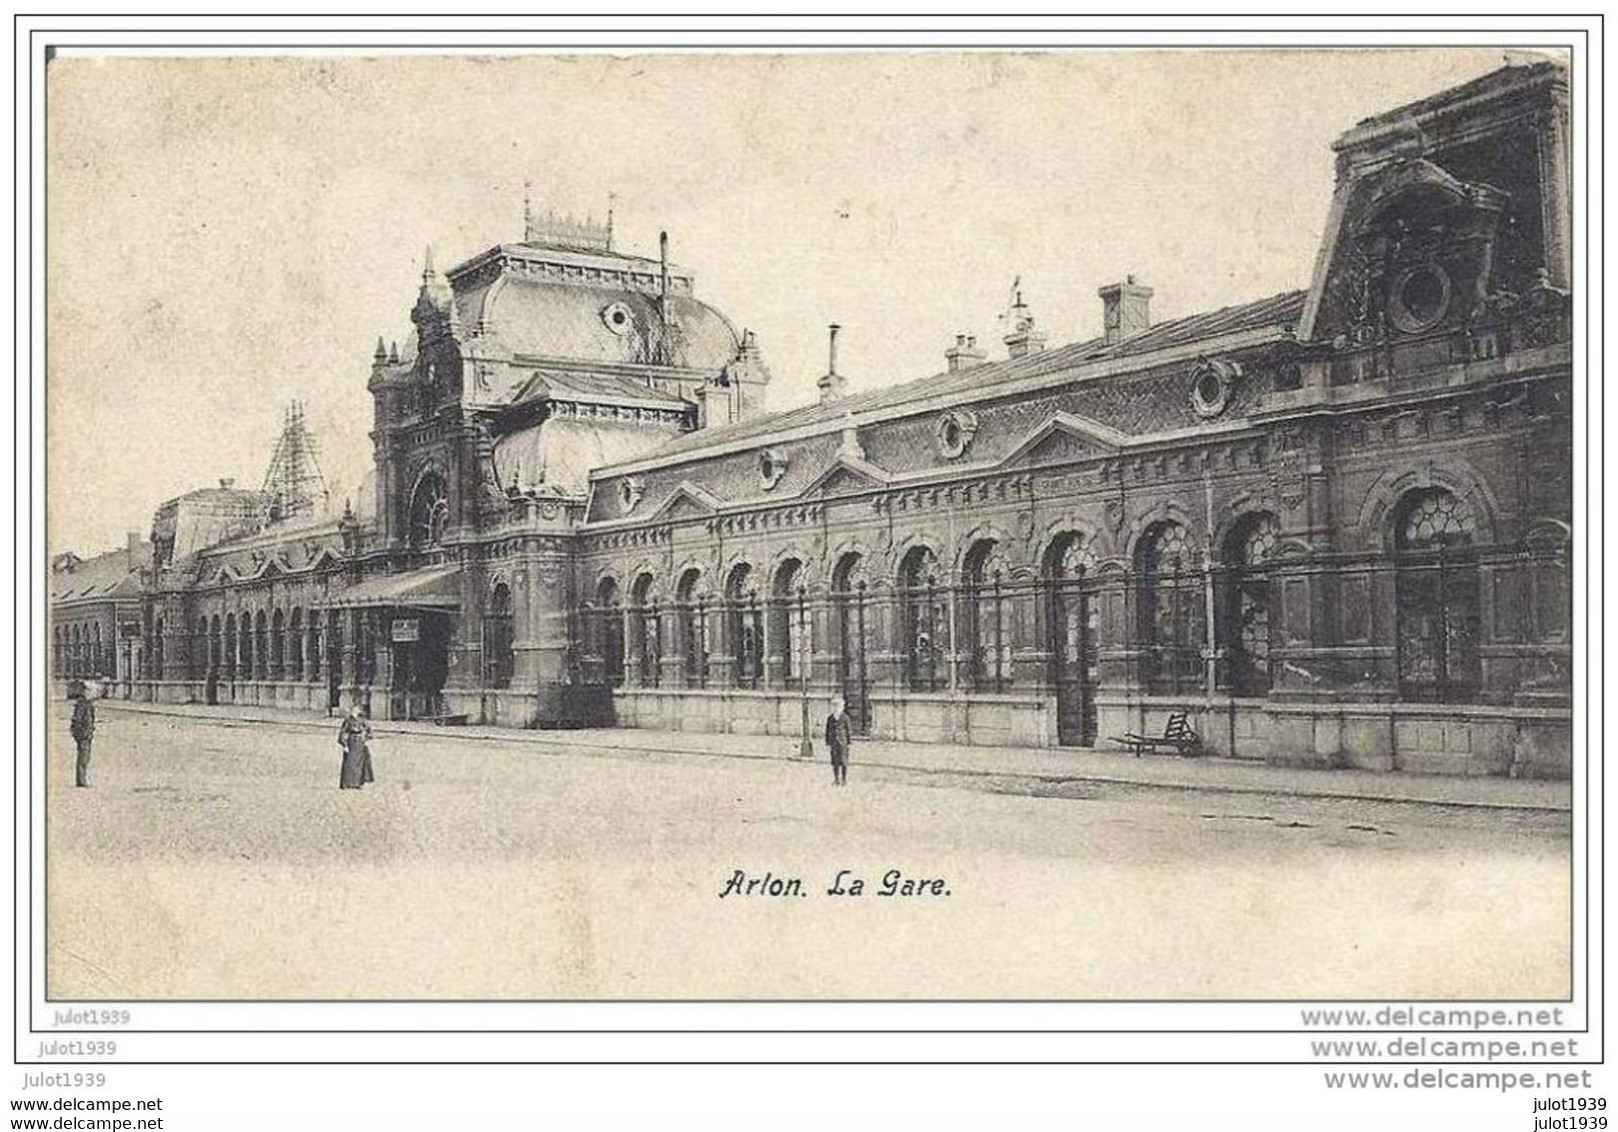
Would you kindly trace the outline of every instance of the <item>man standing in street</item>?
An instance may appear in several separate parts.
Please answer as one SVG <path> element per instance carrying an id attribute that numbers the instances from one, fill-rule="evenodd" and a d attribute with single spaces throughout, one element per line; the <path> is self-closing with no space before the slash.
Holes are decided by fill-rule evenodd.
<path id="1" fill-rule="evenodd" d="M 835 785 L 847 785 L 847 765 L 852 738 L 852 730 L 844 698 L 839 696 L 832 700 L 832 711 L 826 722 L 825 736 L 830 753 Z"/>
<path id="2" fill-rule="evenodd" d="M 82 682 L 76 682 L 69 694 L 76 698 L 70 727 L 70 732 L 77 746 L 75 787 L 86 788 L 90 787 L 90 770 L 92 746 L 96 723 L 96 714 L 89 688 Z"/>

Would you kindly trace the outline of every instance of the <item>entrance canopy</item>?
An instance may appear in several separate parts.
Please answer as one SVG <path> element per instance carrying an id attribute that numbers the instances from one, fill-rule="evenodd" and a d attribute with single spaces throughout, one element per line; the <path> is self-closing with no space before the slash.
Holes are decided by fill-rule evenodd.
<path id="1" fill-rule="evenodd" d="M 333 608 L 371 608 L 388 607 L 436 610 L 455 610 L 460 608 L 460 565 L 443 565 L 373 578 L 341 591 L 326 604 Z"/>

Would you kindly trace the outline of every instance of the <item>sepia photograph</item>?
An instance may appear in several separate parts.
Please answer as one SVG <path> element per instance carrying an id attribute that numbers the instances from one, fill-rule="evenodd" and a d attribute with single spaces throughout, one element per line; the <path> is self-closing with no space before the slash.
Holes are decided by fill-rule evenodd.
<path id="1" fill-rule="evenodd" d="M 45 525 L 44 998 L 56 1008 L 91 1002 L 1571 1002 L 1575 991 L 1575 670 L 1575 185 L 1567 51 L 1489 46 L 247 53 L 56 53 L 43 75 Z"/>

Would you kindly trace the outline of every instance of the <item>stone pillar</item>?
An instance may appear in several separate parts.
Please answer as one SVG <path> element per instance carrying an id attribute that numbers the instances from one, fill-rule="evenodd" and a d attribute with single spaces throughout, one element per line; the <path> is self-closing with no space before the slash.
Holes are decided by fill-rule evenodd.
<path id="1" fill-rule="evenodd" d="M 1014 587 L 1007 600 L 1007 631 L 1009 635 L 1010 664 L 1006 674 L 1008 687 L 1031 692 L 1042 691 L 1048 684 L 1050 653 L 1048 647 L 1048 636 L 1041 633 L 1043 622 L 1039 608 L 1041 594 L 1033 582 L 1024 582 Z"/>
<path id="2" fill-rule="evenodd" d="M 960 587 L 951 584 L 945 592 L 946 623 L 948 630 L 947 648 L 940 651 L 947 670 L 947 685 L 952 693 L 972 688 L 971 661 L 970 649 L 972 637 L 965 619 L 970 613 L 970 599 L 960 593 Z"/>
<path id="3" fill-rule="evenodd" d="M 761 620 L 763 668 L 761 685 L 769 690 L 784 687 L 786 660 L 783 651 L 790 649 L 791 634 L 787 624 L 784 620 L 781 605 L 772 598 L 764 601 L 761 607 Z"/>
<path id="4" fill-rule="evenodd" d="M 346 707 L 362 702 L 363 688 L 361 668 L 361 637 L 363 630 L 362 610 L 349 610 L 347 631 L 343 633 L 343 699 Z"/>
<path id="5" fill-rule="evenodd" d="M 1565 290 L 1571 287 L 1571 212 L 1568 185 L 1569 165 L 1567 96 L 1565 90 L 1555 90 L 1552 95 L 1550 112 L 1541 120 L 1538 132 L 1540 151 L 1540 178 L 1542 198 L 1542 220 L 1545 244 L 1545 264 L 1550 285 Z"/>
<path id="6" fill-rule="evenodd" d="M 668 608 L 659 611 L 658 626 L 660 667 L 660 682 L 663 687 L 676 688 L 684 686 L 683 673 L 683 653 L 684 645 L 680 623 L 681 614 L 678 605 L 671 604 Z"/>
<path id="7" fill-rule="evenodd" d="M 808 641 L 806 650 L 810 657 L 810 679 L 812 687 L 819 689 L 836 689 L 838 684 L 840 644 L 835 635 L 836 624 L 833 607 L 828 595 L 823 591 L 810 591 Z"/>
<path id="8" fill-rule="evenodd" d="M 163 666 L 158 678 L 164 682 L 177 683 L 185 681 L 189 674 L 189 650 L 190 640 L 184 617 L 179 615 L 177 609 L 165 609 L 163 633 Z"/>
<path id="9" fill-rule="evenodd" d="M 869 687 L 874 691 L 899 692 L 905 685 L 903 643 L 901 639 L 903 628 L 898 594 L 889 586 L 885 584 L 867 590 L 866 610 L 867 671 Z"/>
<path id="10" fill-rule="evenodd" d="M 483 687 L 486 681 L 484 633 L 486 629 L 483 608 L 476 598 L 475 587 L 463 583 L 462 588 L 463 605 L 460 613 L 449 613 L 446 688 L 464 690 Z"/>
<path id="11" fill-rule="evenodd" d="M 525 545 L 520 555 L 519 592 L 513 596 L 516 613 L 513 651 L 514 659 L 513 688 L 529 690 L 568 683 L 570 678 L 570 593 L 565 581 L 567 562 L 560 545 L 551 540 L 532 540 Z"/>
<path id="12" fill-rule="evenodd" d="M 709 664 L 709 686 L 723 688 L 735 687 L 738 683 L 738 656 L 740 641 L 736 640 L 739 618 L 745 606 L 725 596 L 716 600 L 711 614 L 709 639 L 716 647 Z"/>
<path id="13" fill-rule="evenodd" d="M 367 611 L 367 619 L 375 654 L 373 671 L 370 686 L 373 696 L 379 692 L 383 700 L 379 707 L 373 697 L 371 711 L 380 717 L 393 718 L 394 668 L 394 656 L 391 638 L 391 620 L 383 617 L 380 611 Z M 408 718 L 408 706 L 405 711 L 398 713 L 399 718 Z M 405 693 L 409 689 L 398 689 Z"/>
<path id="14" fill-rule="evenodd" d="M 637 606 L 625 605 L 624 610 L 624 687 L 631 688 L 643 686 L 642 661 L 646 651 L 644 635 L 646 622 L 645 610 Z"/>

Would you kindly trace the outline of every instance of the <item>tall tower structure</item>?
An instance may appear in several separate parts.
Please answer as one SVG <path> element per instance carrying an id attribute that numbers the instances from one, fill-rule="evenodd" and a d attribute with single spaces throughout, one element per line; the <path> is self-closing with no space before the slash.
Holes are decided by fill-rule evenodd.
<path id="1" fill-rule="evenodd" d="M 305 422 L 303 403 L 293 400 L 285 411 L 283 428 L 266 472 L 262 491 L 267 511 L 266 520 L 272 524 L 295 516 L 323 513 L 328 504 L 328 489 L 319 465 L 317 445 Z"/>

